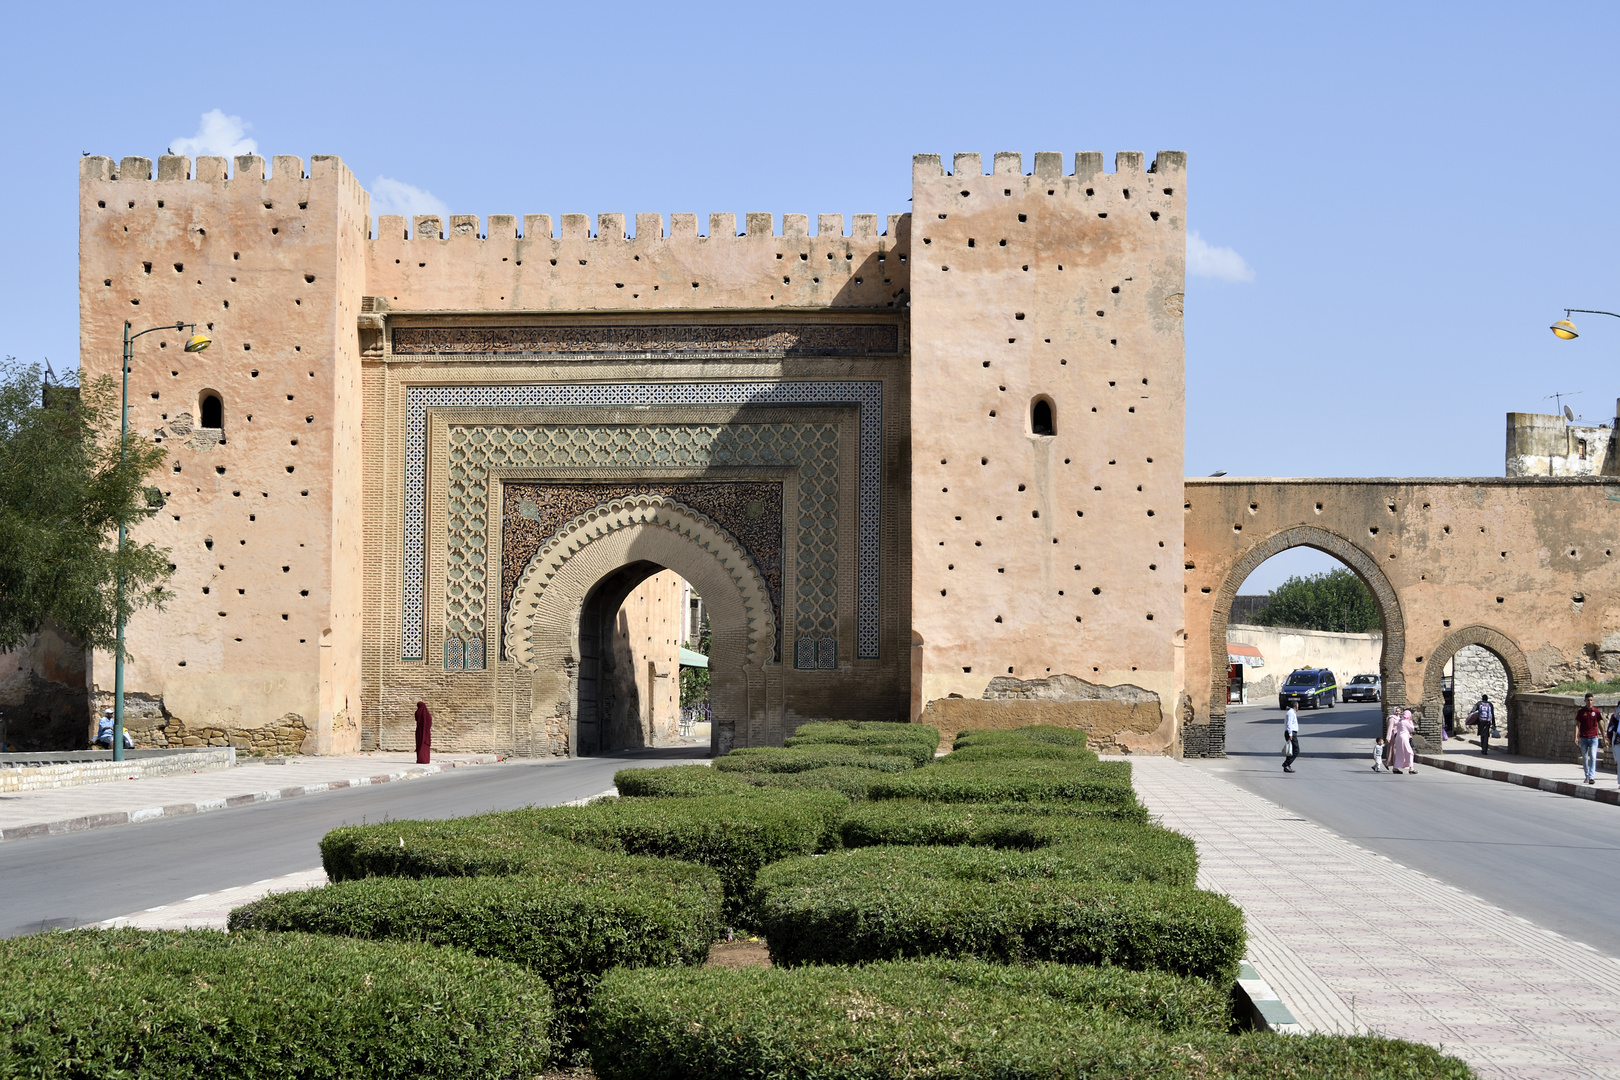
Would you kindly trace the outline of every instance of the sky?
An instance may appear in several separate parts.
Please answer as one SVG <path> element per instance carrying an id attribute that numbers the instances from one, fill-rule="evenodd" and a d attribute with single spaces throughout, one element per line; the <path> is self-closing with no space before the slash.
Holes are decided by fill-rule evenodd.
<path id="1" fill-rule="evenodd" d="M 0 354 L 72 368 L 77 363 L 76 176 L 78 156 L 242 151 L 341 155 L 373 194 L 373 211 L 473 213 L 656 212 L 905 212 L 912 154 L 1010 150 L 1103 151 L 1188 152 L 1187 465 L 1188 475 L 1357 476 L 1501 475 L 1507 411 L 1552 412 L 1555 392 L 1590 422 L 1610 422 L 1619 393 L 1620 319 L 1576 315 L 1582 337 L 1561 343 L 1546 328 L 1567 307 L 1620 310 L 1616 121 L 1620 6 L 1594 3 L 1118 4 L 825 3 L 813 6 L 670 4 L 175 4 L 27 4 L 8 17 L 12 54 L 0 71 L 3 201 L 13 209 L 0 266 Z"/>

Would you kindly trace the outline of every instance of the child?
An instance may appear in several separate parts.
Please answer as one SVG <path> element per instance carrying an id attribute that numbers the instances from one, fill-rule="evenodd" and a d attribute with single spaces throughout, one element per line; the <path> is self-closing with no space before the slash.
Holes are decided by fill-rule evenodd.
<path id="1" fill-rule="evenodd" d="M 1383 771 L 1384 766 L 1383 761 L 1386 746 L 1384 738 L 1380 736 L 1375 738 L 1373 752 L 1373 756 L 1372 771 L 1376 772 Z"/>

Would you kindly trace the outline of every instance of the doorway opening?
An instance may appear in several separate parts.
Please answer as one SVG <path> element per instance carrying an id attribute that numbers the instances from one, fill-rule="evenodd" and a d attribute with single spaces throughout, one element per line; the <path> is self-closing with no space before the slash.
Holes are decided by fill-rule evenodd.
<path id="1" fill-rule="evenodd" d="M 685 710 L 687 683 L 702 682 L 700 698 L 707 723 L 707 653 L 692 646 L 706 640 L 707 620 L 701 617 L 702 638 L 693 634 L 693 612 L 704 615 L 702 597 L 677 573 L 651 561 L 625 564 L 601 579 L 588 593 L 580 611 L 578 647 L 577 753 L 587 755 L 682 744 L 698 735 Z M 700 680 L 685 676 L 688 670 L 704 672 Z M 709 735 L 706 727 L 700 735 L 706 745 Z"/>

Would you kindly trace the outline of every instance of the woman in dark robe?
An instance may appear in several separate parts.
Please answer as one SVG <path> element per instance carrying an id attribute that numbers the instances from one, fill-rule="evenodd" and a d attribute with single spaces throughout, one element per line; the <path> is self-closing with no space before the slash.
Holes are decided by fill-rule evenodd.
<path id="1" fill-rule="evenodd" d="M 421 764 L 430 764 L 432 715 L 424 701 L 418 701 L 415 713 L 416 726 L 415 731 L 416 763 Z"/>

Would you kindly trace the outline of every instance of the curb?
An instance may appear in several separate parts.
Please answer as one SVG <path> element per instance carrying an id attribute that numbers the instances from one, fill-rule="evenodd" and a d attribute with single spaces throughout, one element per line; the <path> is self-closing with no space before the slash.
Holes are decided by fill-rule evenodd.
<path id="1" fill-rule="evenodd" d="M 1509 771 L 1484 768 L 1432 755 L 1415 755 L 1415 760 L 1427 766 L 1506 783 L 1538 789 L 1543 791 L 1605 803 L 1620 805 L 1620 790 L 1603 788 L 1578 782 L 1535 777 Z"/>
<path id="2" fill-rule="evenodd" d="M 1305 1034 L 1305 1029 L 1278 996 L 1258 974 L 1248 961 L 1240 962 L 1240 971 L 1235 990 L 1240 1006 L 1244 1007 L 1255 1030 L 1294 1034 Z"/>
<path id="3" fill-rule="evenodd" d="M 135 810 L 94 814 L 46 822 L 38 822 L 0 828 L 0 842 L 81 832 L 89 830 L 203 813 L 356 787 L 362 787 L 423 777 L 443 772 L 447 766 L 432 764 L 389 773 L 266 790 L 211 799 L 149 807 Z M 483 764 L 487 762 L 452 763 L 448 768 L 455 768 L 459 764 Z"/>

